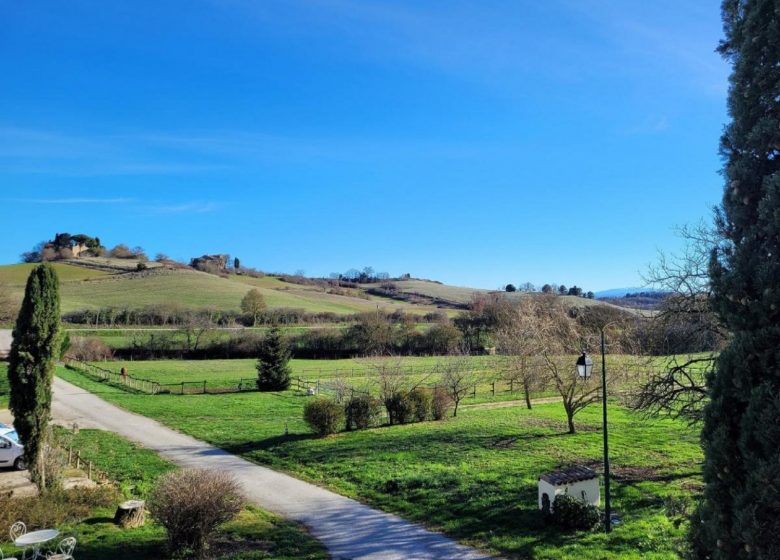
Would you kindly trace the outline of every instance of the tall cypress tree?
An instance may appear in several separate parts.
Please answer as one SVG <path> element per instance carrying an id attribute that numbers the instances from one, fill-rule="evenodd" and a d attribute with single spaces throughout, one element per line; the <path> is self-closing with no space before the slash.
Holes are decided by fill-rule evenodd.
<path id="1" fill-rule="evenodd" d="M 719 356 L 715 373 L 708 381 L 712 400 L 706 410 L 702 436 L 705 453 L 704 477 L 706 484 L 704 499 L 692 528 L 694 547 L 699 558 L 728 559 L 780 559 L 780 364 L 780 3 L 776 0 L 725 0 L 722 6 L 725 36 L 719 50 L 732 64 L 728 107 L 731 119 L 720 141 L 724 163 L 725 191 L 717 220 L 723 244 L 714 252 L 710 267 L 714 308 L 732 335 L 729 345 Z"/>
<path id="2" fill-rule="evenodd" d="M 59 356 L 61 342 L 60 335 L 60 306 L 58 277 L 52 266 L 44 264 L 33 269 L 28 279 L 24 298 L 13 333 L 13 340 L 9 356 L 8 376 L 10 385 L 10 408 L 14 416 L 14 425 L 25 447 L 25 459 L 29 467 L 32 480 L 42 488 L 48 486 L 44 464 L 44 450 L 47 442 L 52 396 L 51 388 L 55 363 Z"/>
<path id="3" fill-rule="evenodd" d="M 260 353 L 256 367 L 258 374 L 257 385 L 259 390 L 274 391 L 287 389 L 290 384 L 291 371 L 289 366 L 290 352 L 281 332 L 278 327 L 273 327 L 267 334 L 260 347 Z"/>

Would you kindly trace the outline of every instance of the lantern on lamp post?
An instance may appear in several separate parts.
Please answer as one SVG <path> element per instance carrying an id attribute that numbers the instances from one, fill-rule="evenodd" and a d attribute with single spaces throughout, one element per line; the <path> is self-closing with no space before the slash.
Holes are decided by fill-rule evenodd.
<path id="1" fill-rule="evenodd" d="M 610 476 L 610 469 L 608 443 L 607 402 L 605 355 L 605 342 L 604 331 L 602 327 L 601 332 L 602 375 L 603 430 L 604 472 L 605 500 L 605 532 L 610 533 L 612 528 L 611 509 Z M 576 362 L 577 373 L 580 378 L 587 380 L 591 377 L 593 368 L 593 360 L 587 353 L 583 352 Z"/>

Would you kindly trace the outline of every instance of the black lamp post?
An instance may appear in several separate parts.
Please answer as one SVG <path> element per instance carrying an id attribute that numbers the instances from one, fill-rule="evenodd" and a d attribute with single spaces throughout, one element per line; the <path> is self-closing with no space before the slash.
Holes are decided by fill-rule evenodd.
<path id="1" fill-rule="evenodd" d="M 601 339 L 602 369 L 603 423 L 604 474 L 605 492 L 605 532 L 610 533 L 612 528 L 611 517 L 610 469 L 608 443 L 607 400 L 605 354 L 605 345 L 604 328 L 600 329 Z M 593 366 L 593 360 L 584 351 L 576 363 L 578 375 L 585 380 L 591 377 Z"/>

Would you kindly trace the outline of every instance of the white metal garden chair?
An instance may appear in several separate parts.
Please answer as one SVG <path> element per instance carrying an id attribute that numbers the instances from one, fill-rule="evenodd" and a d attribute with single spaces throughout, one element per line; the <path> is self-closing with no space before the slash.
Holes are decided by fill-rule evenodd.
<path id="1" fill-rule="evenodd" d="M 74 560 L 73 554 L 77 541 L 75 537 L 67 537 L 60 542 L 55 552 L 51 553 L 46 556 L 46 560 Z"/>
<path id="2" fill-rule="evenodd" d="M 19 521 L 13 524 L 10 529 L 9 532 L 10 539 L 12 543 L 18 538 L 28 532 L 26 526 L 23 522 Z M 16 557 L 8 558 L 4 558 L 2 551 L 0 549 L 0 560 L 16 560 Z M 24 558 L 24 551 L 22 554 L 22 558 Z"/>
<path id="3" fill-rule="evenodd" d="M 27 533 L 26 525 L 23 522 L 19 521 L 13 524 L 10 529 L 9 534 L 10 538 L 12 542 L 19 538 L 21 536 Z"/>

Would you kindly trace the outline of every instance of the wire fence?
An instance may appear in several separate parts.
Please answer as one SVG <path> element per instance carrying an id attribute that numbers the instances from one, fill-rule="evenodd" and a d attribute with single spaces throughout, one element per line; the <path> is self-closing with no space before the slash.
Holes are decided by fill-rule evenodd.
<path id="1" fill-rule="evenodd" d="M 124 371 L 117 372 L 90 362 L 72 360 L 65 366 L 92 379 L 128 392 L 152 395 L 185 395 L 238 393 L 258 390 L 256 377 L 218 380 L 185 380 L 168 383 L 131 376 Z M 361 394 L 378 396 L 379 368 L 365 365 L 345 368 L 299 368 L 291 379 L 291 388 L 309 395 L 324 395 L 333 397 L 340 402 L 349 395 Z M 495 358 L 471 364 L 464 372 L 474 382 L 466 398 L 489 397 L 498 397 L 525 392 L 522 378 L 508 360 Z M 441 384 L 441 378 L 448 365 L 445 361 L 434 365 L 403 365 L 393 364 L 386 366 L 395 375 L 407 377 L 410 385 L 432 389 Z M 665 368 L 640 361 L 633 364 L 625 361 L 617 367 L 628 378 L 640 376 L 644 377 L 662 372 Z M 544 368 L 544 364 L 529 364 L 527 368 Z M 600 367 L 597 362 L 594 366 L 594 376 Z"/>

